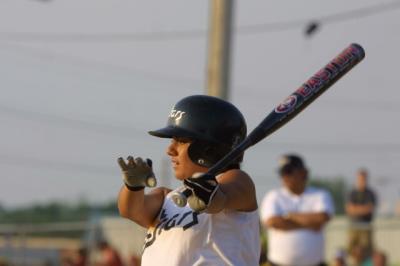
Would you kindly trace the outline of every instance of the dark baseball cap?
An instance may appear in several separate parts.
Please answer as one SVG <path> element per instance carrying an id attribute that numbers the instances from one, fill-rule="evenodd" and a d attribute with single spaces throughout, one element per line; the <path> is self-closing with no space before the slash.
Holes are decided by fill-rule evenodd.
<path id="1" fill-rule="evenodd" d="M 287 155 L 283 155 L 279 160 L 279 167 L 278 171 L 280 175 L 285 174 L 290 174 L 293 170 L 298 169 L 306 169 L 306 167 L 304 163 L 302 158 L 300 156 L 293 154 L 285 154 Z"/>

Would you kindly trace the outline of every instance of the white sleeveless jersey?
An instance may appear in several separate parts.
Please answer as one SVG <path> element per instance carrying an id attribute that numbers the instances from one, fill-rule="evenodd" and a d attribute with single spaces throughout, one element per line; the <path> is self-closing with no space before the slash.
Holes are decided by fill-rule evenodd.
<path id="1" fill-rule="evenodd" d="M 169 266 L 175 266 L 210 265 L 214 266 L 225 265 L 233 265 L 237 266 L 246 265 L 252 266 L 259 265 L 260 248 L 259 233 L 259 216 L 257 211 L 249 212 L 225 211 L 216 214 L 198 213 L 192 211 L 188 205 L 182 208 L 176 206 L 170 198 L 171 193 L 166 196 L 159 217 L 159 223 L 154 227 L 149 228 L 146 238 L 142 258 L 142 266 L 154 266 L 158 265 Z"/>

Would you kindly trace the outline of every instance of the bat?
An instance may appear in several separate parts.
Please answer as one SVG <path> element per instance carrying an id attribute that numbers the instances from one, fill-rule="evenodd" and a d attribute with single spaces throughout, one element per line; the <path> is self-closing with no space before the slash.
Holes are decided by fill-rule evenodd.
<path id="1" fill-rule="evenodd" d="M 324 67 L 317 72 L 282 102 L 274 108 L 274 110 L 238 145 L 234 148 L 225 156 L 209 169 L 206 174 L 216 175 L 247 149 L 256 144 L 290 121 L 336 82 L 356 65 L 365 58 L 365 50 L 358 44 L 352 43 L 334 58 Z M 181 207 L 185 206 L 192 192 L 188 189 L 181 188 L 173 192 L 172 199 L 176 205 Z M 196 202 L 189 202 L 191 209 L 201 211 L 206 207 L 199 198 Z"/>

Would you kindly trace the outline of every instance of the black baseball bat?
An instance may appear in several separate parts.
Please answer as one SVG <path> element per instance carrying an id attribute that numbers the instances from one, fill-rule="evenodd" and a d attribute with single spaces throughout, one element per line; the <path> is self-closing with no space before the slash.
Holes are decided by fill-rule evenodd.
<path id="1" fill-rule="evenodd" d="M 297 115 L 329 88 L 338 80 L 362 60 L 365 58 L 365 50 L 358 44 L 353 43 L 341 52 L 324 67 L 316 73 L 274 109 L 243 141 L 213 166 L 208 170 L 207 174 L 216 175 L 246 150 L 274 132 L 287 123 Z M 179 206 L 186 205 L 186 198 L 191 195 L 191 191 L 186 189 L 176 193 L 173 197 L 174 202 Z"/>

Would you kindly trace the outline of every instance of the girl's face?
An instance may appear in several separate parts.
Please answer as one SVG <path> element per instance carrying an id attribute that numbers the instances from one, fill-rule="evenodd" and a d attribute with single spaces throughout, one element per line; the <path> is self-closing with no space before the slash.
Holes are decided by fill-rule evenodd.
<path id="1" fill-rule="evenodd" d="M 170 144 L 167 149 L 166 153 L 171 157 L 171 161 L 174 172 L 177 179 L 182 180 L 192 176 L 195 172 L 207 172 L 208 168 L 200 166 L 192 162 L 188 154 L 188 149 L 191 143 L 191 140 L 184 138 L 176 138 L 178 137 L 172 139 Z"/>

